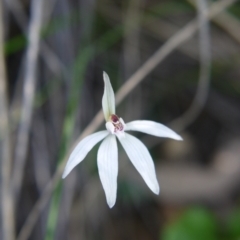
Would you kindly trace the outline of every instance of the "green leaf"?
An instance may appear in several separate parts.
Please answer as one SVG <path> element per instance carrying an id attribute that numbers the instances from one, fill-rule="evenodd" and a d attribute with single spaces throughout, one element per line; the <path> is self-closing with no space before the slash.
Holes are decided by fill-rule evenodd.
<path id="1" fill-rule="evenodd" d="M 205 209 L 201 208 L 192 208 L 183 213 L 183 214 L 177 221 L 170 225 L 165 228 L 160 239 L 165 240 L 214 240 L 218 239 L 217 234 L 217 226 L 215 218 L 214 218 L 210 212 Z"/>
<path id="2" fill-rule="evenodd" d="M 236 209 L 230 216 L 227 222 L 226 227 L 226 231 L 228 238 L 228 239 L 235 240 L 239 240 L 240 238 L 240 209 Z"/>

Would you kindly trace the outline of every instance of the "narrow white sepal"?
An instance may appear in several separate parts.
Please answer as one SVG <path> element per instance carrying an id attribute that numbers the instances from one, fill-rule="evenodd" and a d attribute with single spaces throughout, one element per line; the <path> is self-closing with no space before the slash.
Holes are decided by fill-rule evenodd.
<path id="1" fill-rule="evenodd" d="M 72 169 L 84 159 L 88 153 L 95 145 L 109 134 L 110 133 L 106 130 L 102 131 L 100 131 L 90 135 L 80 141 L 74 149 L 70 156 L 63 173 L 62 178 L 64 178 L 70 173 Z"/>
<path id="2" fill-rule="evenodd" d="M 115 114 L 115 100 L 114 91 L 113 91 L 109 77 L 107 74 L 108 73 L 103 72 L 104 86 L 104 92 L 102 100 L 102 106 L 105 119 L 107 121 L 109 120 L 109 116 L 112 114 Z"/>
<path id="3" fill-rule="evenodd" d="M 107 203 L 111 209 L 114 205 L 116 201 L 117 185 L 118 163 L 118 151 L 117 146 L 116 139 L 115 135 L 109 135 L 101 144 L 98 151 L 97 161 L 98 165 L 98 169 L 101 182 L 106 195 Z"/>
<path id="4" fill-rule="evenodd" d="M 126 152 L 131 161 L 140 174 L 141 175 L 148 186 L 155 194 L 159 194 L 159 185 L 157 180 L 156 175 L 154 164 L 149 152 L 143 143 L 135 137 L 125 132 L 125 137 L 123 138 L 118 138 Z"/>
<path id="5" fill-rule="evenodd" d="M 152 135 L 159 137 L 163 137 L 170 138 L 177 140 L 182 140 L 182 137 L 169 128 L 164 125 L 153 121 L 141 120 L 135 120 L 137 121 L 133 121 L 126 124 L 125 131 L 129 131 L 130 130 L 134 131 L 138 131 Z"/>

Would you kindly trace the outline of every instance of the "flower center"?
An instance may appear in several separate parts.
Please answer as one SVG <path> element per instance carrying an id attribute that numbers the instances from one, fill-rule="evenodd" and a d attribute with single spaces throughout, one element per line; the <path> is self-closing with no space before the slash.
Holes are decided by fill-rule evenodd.
<path id="1" fill-rule="evenodd" d="M 123 131 L 124 130 L 124 126 L 122 121 L 121 120 L 117 115 L 113 114 L 110 116 L 110 120 L 114 127 L 114 131 L 115 133 L 119 131 Z"/>

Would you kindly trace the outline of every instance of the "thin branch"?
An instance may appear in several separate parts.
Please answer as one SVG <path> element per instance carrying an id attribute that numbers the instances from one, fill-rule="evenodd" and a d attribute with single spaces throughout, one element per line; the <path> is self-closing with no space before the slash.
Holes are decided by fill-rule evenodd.
<path id="1" fill-rule="evenodd" d="M 207 8 L 207 4 L 206 0 L 197 0 L 198 17 L 200 36 L 199 34 L 200 43 L 199 41 L 200 61 L 200 72 L 198 85 L 196 94 L 190 106 L 184 114 L 173 121 L 170 125 L 172 128 L 178 131 L 181 131 L 194 122 L 201 112 L 207 100 L 209 89 L 210 76 L 211 60 L 210 36 L 209 29 L 209 23 L 207 18 L 204 12 Z"/>
<path id="2" fill-rule="evenodd" d="M 17 139 L 15 157 L 15 165 L 13 173 L 13 182 L 15 197 L 16 202 L 21 188 L 23 175 L 28 143 L 30 126 L 31 126 L 31 121 L 33 109 L 33 102 L 35 93 L 36 81 L 36 76 L 37 60 L 39 49 L 40 37 L 40 33 L 42 22 L 42 16 L 44 1 L 32 0 L 31 11 L 31 19 L 29 27 L 28 39 L 29 43 L 27 50 L 26 57 L 26 68 L 24 80 L 22 106 L 21 117 Z"/>
<path id="3" fill-rule="evenodd" d="M 240 43 L 240 31 L 236 31 L 236 29 L 240 29 L 240 23 L 238 19 L 230 14 L 226 12 L 223 12 L 215 19 L 213 21 L 232 37 L 239 45 Z"/>
<path id="4" fill-rule="evenodd" d="M 67 70 L 65 66 L 52 50 L 46 43 L 42 41 L 40 44 L 41 52 L 40 50 L 39 54 L 45 62 L 47 67 L 55 74 L 59 74 L 63 71 L 65 77 L 67 77 Z M 28 34 L 27 23 L 28 22 L 26 14 L 24 13 L 23 4 L 18 0 L 5 0 L 7 5 L 9 9 L 12 13 L 15 18 L 21 29 L 26 35 Z M 44 18 L 45 23 L 49 18 L 50 15 L 53 10 L 55 3 L 56 5 L 56 0 L 52 1 L 48 1 L 48 4 L 47 8 L 48 12 L 47 17 L 48 19 Z"/>
<path id="5" fill-rule="evenodd" d="M 143 66 L 138 69 L 134 75 L 128 79 L 128 81 L 120 88 L 116 94 L 116 106 L 139 84 L 153 69 L 181 44 L 187 40 L 194 35 L 198 28 L 198 20 L 193 20 L 168 40 L 153 56 L 149 58 Z M 55 172 L 51 180 L 46 187 L 42 195 L 33 208 L 26 221 L 21 231 L 17 240 L 24 240 L 28 239 L 41 211 L 45 206 L 54 188 L 59 181 L 61 177 L 63 170 L 67 160 L 67 155 L 65 159 Z M 208 10 L 204 11 L 204 15 L 209 19 L 213 18 L 223 10 L 233 4 L 237 0 L 222 0 L 212 4 Z M 103 114 L 101 109 L 85 129 L 78 139 L 76 140 L 75 145 L 84 137 L 89 134 L 93 132 L 100 126 L 104 119 Z"/>
<path id="6" fill-rule="evenodd" d="M 231 14 L 225 11 L 223 11 L 217 16 L 213 19 L 212 18 L 212 22 L 213 22 L 220 27 L 231 36 L 234 40 L 240 44 L 240 31 L 236 31 L 236 29 L 240 29 L 240 23 L 238 19 Z M 191 0 L 189 0 L 187 1 L 195 7 L 196 7 L 196 5 L 195 1 Z"/>
<path id="7" fill-rule="evenodd" d="M 0 2 L 0 117 L 1 115 L 0 124 L 0 153 L 2 153 L 1 160 L 1 164 L 2 190 L 1 194 L 2 200 L 1 198 L 2 204 L 2 223 L 3 239 L 8 240 L 15 240 L 15 233 L 14 210 L 14 206 L 12 193 L 11 182 L 11 165 L 12 161 L 11 150 L 11 145 L 9 120 L 8 105 L 7 94 L 7 90 L 6 81 L 7 83 L 5 68 L 4 51 L 3 47 L 4 47 L 3 11 L 2 6 L 2 2 Z"/>

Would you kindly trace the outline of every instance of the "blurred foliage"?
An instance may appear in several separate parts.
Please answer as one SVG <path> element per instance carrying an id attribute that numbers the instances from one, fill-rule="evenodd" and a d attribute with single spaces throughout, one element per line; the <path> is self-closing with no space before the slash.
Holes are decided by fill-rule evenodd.
<path id="1" fill-rule="evenodd" d="M 184 1 L 168 1 L 168 2 L 157 4 L 147 9 L 147 11 L 151 16 L 155 16 L 159 17 L 160 16 L 162 17 L 167 16 L 170 14 L 174 15 L 175 14 L 184 13 L 184 14 L 192 12 L 191 13 L 195 12 L 194 11 L 194 8 L 186 2 Z"/>
<path id="2" fill-rule="evenodd" d="M 132 204 L 136 206 L 141 205 L 141 202 L 147 201 L 145 200 L 149 198 L 149 195 L 145 193 L 141 187 L 137 184 L 135 184 L 132 182 L 127 181 L 123 179 L 119 179 L 118 186 L 118 201 L 122 203 L 124 206 L 124 204 L 127 205 L 132 203 Z"/>
<path id="3" fill-rule="evenodd" d="M 9 55 L 17 52 L 21 50 L 26 46 L 27 42 L 27 41 L 26 37 L 22 35 L 19 35 L 10 39 L 6 42 L 4 48 L 6 56 L 7 55 Z"/>
<path id="4" fill-rule="evenodd" d="M 228 218 L 226 222 L 225 237 L 226 240 L 239 240 L 240 238 L 240 208 L 236 208 L 238 209 L 233 210 L 229 217 Z"/>
<path id="5" fill-rule="evenodd" d="M 214 240 L 218 239 L 217 236 L 217 226 L 215 218 L 212 215 L 209 211 L 203 208 L 192 208 L 190 209 L 185 211 L 180 217 L 177 221 L 167 227 L 164 231 L 162 236 L 162 240 L 203 240 L 201 239 L 208 240 Z"/>
<path id="6" fill-rule="evenodd" d="M 173 222 L 168 224 L 164 229 L 161 235 L 160 240 L 203 240 L 240 240 L 240 209 L 235 209 L 227 218 L 223 223 L 220 223 L 214 215 L 211 210 L 207 209 L 203 207 L 193 207 L 184 211 L 178 219 Z"/>

